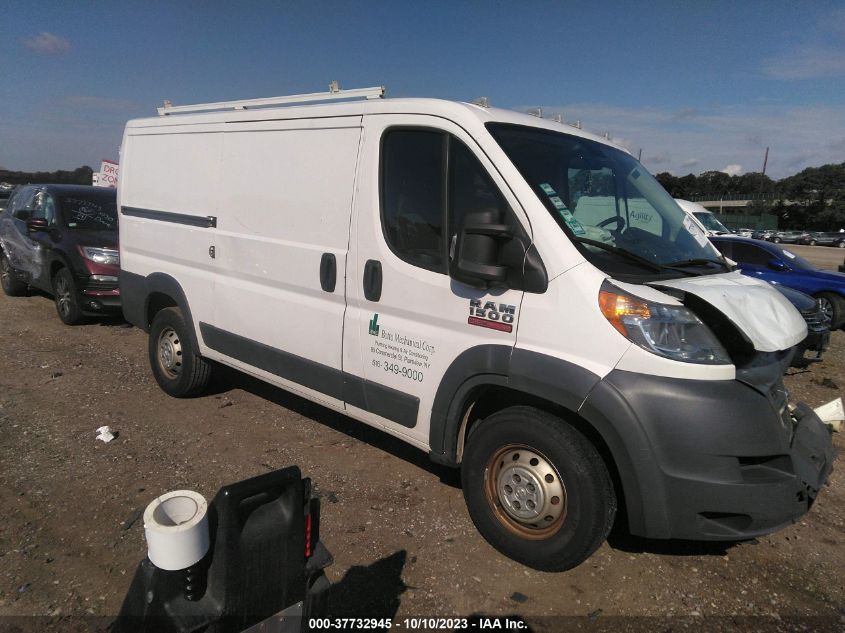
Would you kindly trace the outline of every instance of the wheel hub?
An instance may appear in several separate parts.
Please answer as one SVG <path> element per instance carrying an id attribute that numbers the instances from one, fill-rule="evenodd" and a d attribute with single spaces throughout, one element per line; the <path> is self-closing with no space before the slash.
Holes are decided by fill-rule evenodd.
<path id="1" fill-rule="evenodd" d="M 566 514 L 566 492 L 556 468 L 539 452 L 524 446 L 508 446 L 497 451 L 488 462 L 488 497 L 499 520 L 512 531 L 528 538 L 545 538 L 559 529 Z"/>
<path id="2" fill-rule="evenodd" d="M 174 329 L 167 328 L 160 333 L 158 344 L 158 357 L 161 368 L 166 374 L 172 378 L 177 376 L 181 370 L 182 360 L 182 349 L 180 340 Z"/>

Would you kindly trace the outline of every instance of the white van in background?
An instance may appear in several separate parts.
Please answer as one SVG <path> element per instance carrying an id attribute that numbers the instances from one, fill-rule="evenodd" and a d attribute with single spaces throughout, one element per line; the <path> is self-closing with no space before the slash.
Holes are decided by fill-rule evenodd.
<path id="1" fill-rule="evenodd" d="M 714 213 L 697 203 L 681 199 L 675 199 L 675 201 L 681 208 L 686 213 L 695 220 L 705 232 L 706 236 L 717 235 L 730 235 L 731 231 L 720 222 Z"/>
<path id="2" fill-rule="evenodd" d="M 123 138 L 119 187 L 121 291 L 126 318 L 148 332 L 151 369 L 161 388 L 176 398 L 201 394 L 216 360 L 390 433 L 429 453 L 431 460 L 459 468 L 471 518 L 489 543 L 506 554 L 537 569 L 564 570 L 579 564 L 601 545 L 620 511 L 632 533 L 648 537 L 737 540 L 770 532 L 803 516 L 828 476 L 833 462 L 829 432 L 810 408 L 788 403 L 781 376 L 806 328 L 797 311 L 771 286 L 730 271 L 721 257 L 641 164 L 613 143 L 565 124 L 500 109 L 429 99 L 383 99 L 380 88 L 160 109 L 158 117 L 129 121 Z"/>

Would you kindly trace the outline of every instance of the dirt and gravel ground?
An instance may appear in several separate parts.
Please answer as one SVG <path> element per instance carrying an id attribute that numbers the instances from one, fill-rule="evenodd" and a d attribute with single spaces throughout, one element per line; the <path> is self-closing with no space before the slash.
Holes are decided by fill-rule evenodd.
<path id="1" fill-rule="evenodd" d="M 798 626 L 790 617 L 825 617 L 800 623 L 807 630 L 845 627 L 845 469 L 840 456 L 831 481 L 810 513 L 799 523 L 758 541 L 731 545 L 651 541 L 614 534 L 591 559 L 573 571 L 557 574 L 536 572 L 504 558 L 484 542 L 469 520 L 455 472 L 431 464 L 423 452 L 304 400 L 230 371 L 216 377 L 213 394 L 193 400 L 172 400 L 157 387 L 147 365 L 145 334 L 116 320 L 69 328 L 58 322 L 50 299 L 40 296 L 13 299 L 0 297 L 0 616 L 115 616 L 145 547 L 139 513 L 158 493 L 188 487 L 211 497 L 221 485 L 294 463 L 313 479 L 323 500 L 322 539 L 336 558 L 330 572 L 334 613 L 365 617 L 520 615 L 537 630 L 556 630 L 563 621 L 545 616 L 585 616 L 569 625 L 617 629 L 636 621 L 650 630 L 665 616 L 686 616 L 679 629 L 701 620 L 755 630 L 764 622 L 777 628 Z M 845 393 L 845 332 L 836 332 L 824 362 L 790 374 L 786 381 L 795 399 L 817 406 Z M 109 445 L 95 440 L 95 429 L 106 423 L 119 433 Z M 840 451 L 845 443 L 839 434 L 833 438 Z M 649 616 L 637 621 L 613 616 Z"/>

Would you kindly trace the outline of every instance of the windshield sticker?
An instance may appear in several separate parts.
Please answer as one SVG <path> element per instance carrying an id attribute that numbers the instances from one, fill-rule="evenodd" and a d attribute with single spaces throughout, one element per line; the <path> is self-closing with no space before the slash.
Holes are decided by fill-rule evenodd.
<path id="1" fill-rule="evenodd" d="M 795 254 L 785 249 L 783 249 L 783 253 L 788 257 L 792 259 L 793 259 L 797 256 Z"/>
<path id="2" fill-rule="evenodd" d="M 547 183 L 542 183 L 538 186 L 549 196 L 553 196 L 557 194 L 556 193 L 554 189 Z"/>
<path id="3" fill-rule="evenodd" d="M 559 197 L 555 196 L 550 196 L 551 201 L 557 209 L 565 209 L 567 208 L 565 204 Z"/>
<path id="4" fill-rule="evenodd" d="M 688 216 L 685 216 L 683 223 L 684 228 L 688 231 L 700 246 L 704 247 L 708 244 L 708 239 L 704 233 L 694 220 Z"/>

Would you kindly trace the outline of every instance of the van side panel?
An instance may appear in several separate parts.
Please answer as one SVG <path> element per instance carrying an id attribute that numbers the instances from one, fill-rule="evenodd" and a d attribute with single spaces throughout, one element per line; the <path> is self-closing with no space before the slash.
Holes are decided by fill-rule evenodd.
<path id="1" fill-rule="evenodd" d="M 227 128 L 223 146 L 222 169 L 223 190 L 215 238 L 219 268 L 215 292 L 215 337 L 204 342 L 238 367 L 251 366 L 273 374 L 271 379 L 289 380 L 312 391 L 309 395 L 340 407 L 342 333 L 345 304 L 344 284 L 354 183 L 360 136 L 360 116 L 347 118 L 308 122 L 310 126 L 332 126 L 303 128 L 303 122 L 267 122 Z M 328 289 L 321 282 L 321 268 L 332 259 L 336 284 Z M 244 349 L 244 341 L 260 345 L 255 349 Z"/>
<path id="2" fill-rule="evenodd" d="M 216 216 L 219 196 L 220 162 L 223 134 L 209 131 L 199 133 L 182 126 L 177 130 L 169 129 L 167 135 L 144 129 L 125 136 L 121 159 L 127 176 L 120 178 L 120 245 L 122 270 L 145 278 L 152 274 L 164 272 L 178 280 L 190 305 L 196 331 L 200 319 L 208 319 L 213 312 L 213 297 L 215 262 L 209 255 L 209 248 L 214 242 L 214 229 L 201 225 L 204 219 Z M 165 217 L 172 221 L 156 219 Z"/>

